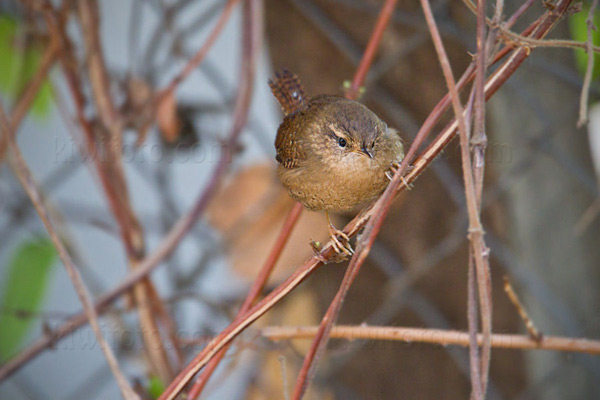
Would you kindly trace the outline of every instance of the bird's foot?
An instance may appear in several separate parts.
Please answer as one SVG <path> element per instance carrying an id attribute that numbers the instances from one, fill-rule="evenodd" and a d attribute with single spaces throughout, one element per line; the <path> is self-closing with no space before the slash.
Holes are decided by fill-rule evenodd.
<path id="1" fill-rule="evenodd" d="M 394 161 L 391 165 L 389 170 L 385 172 L 387 178 L 391 181 L 393 177 L 397 171 L 400 167 L 400 163 Z M 410 190 L 412 189 L 412 186 L 408 183 L 404 177 L 402 175 L 401 179 L 407 189 Z M 409 165 L 406 169 L 405 174 L 408 174 L 414 167 Z"/>
<path id="2" fill-rule="evenodd" d="M 332 225 L 330 225 L 329 230 L 330 236 L 332 240 L 332 246 L 335 252 L 340 255 L 344 254 L 351 257 L 355 253 L 350 243 L 350 239 L 348 235 L 342 231 L 337 229 Z"/>

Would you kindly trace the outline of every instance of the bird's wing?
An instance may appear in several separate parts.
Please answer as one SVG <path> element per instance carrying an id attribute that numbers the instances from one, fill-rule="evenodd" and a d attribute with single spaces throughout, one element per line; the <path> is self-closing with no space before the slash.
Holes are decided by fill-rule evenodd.
<path id="1" fill-rule="evenodd" d="M 300 127 L 299 124 L 300 122 L 296 115 L 285 118 L 278 130 L 275 142 L 276 152 L 277 152 L 276 159 L 283 167 L 291 169 L 299 167 L 306 158 L 306 154 L 303 148 L 303 144 L 299 136 Z"/>

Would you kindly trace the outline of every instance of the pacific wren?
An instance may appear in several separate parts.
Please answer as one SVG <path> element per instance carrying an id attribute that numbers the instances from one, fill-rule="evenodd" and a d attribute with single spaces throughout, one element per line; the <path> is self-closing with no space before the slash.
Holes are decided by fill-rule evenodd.
<path id="1" fill-rule="evenodd" d="M 268 82 L 286 117 L 278 129 L 275 143 L 279 178 L 291 196 L 310 211 L 349 211 L 373 201 L 383 192 L 389 181 L 389 171 L 401 161 L 404 156 L 403 146 L 398 132 L 390 128 L 374 113 L 361 103 L 334 95 L 320 95 L 308 99 L 297 76 L 285 70 Z M 330 224 L 334 243 L 341 245 L 336 235 L 348 240 L 346 236 Z M 344 244 L 339 250 L 351 253 Z"/>

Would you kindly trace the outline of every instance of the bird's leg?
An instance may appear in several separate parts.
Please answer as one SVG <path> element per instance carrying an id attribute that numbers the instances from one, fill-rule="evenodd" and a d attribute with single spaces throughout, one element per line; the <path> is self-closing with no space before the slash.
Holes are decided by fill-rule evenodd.
<path id="1" fill-rule="evenodd" d="M 339 230 L 331 223 L 329 215 L 327 211 L 325 212 L 329 227 L 329 231 L 331 238 L 333 241 L 333 247 L 337 254 L 341 254 L 342 252 L 349 256 L 353 256 L 354 252 L 349 242 L 350 238 L 343 231 Z"/>
<path id="2" fill-rule="evenodd" d="M 396 172 L 400 167 L 400 163 L 396 161 L 391 164 L 391 165 L 389 170 L 385 172 L 387 178 L 391 181 L 393 177 Z M 408 190 L 410 190 L 412 187 L 405 179 L 402 175 L 401 179 Z M 405 172 L 405 174 L 409 173 L 414 167 L 412 166 L 408 166 Z"/>

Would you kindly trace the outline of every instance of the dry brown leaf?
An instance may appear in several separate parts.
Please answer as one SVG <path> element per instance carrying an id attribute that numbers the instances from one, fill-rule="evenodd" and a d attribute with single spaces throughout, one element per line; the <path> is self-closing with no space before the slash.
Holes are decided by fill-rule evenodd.
<path id="1" fill-rule="evenodd" d="M 181 122 L 177 113 L 177 102 L 173 92 L 169 92 L 159 103 L 157 109 L 157 122 L 161 135 L 166 142 L 173 143 L 178 139 L 181 128 Z"/>
<path id="2" fill-rule="evenodd" d="M 125 88 L 127 95 L 127 99 L 123 110 L 126 116 L 126 119 L 131 128 L 138 130 L 138 137 L 135 143 L 139 146 L 144 142 L 153 120 L 151 117 L 151 101 L 153 94 L 153 89 L 146 80 L 133 76 L 127 79 L 125 83 Z"/>
<path id="3" fill-rule="evenodd" d="M 293 202 L 277 178 L 274 164 L 257 164 L 238 172 L 216 195 L 208 210 L 208 220 L 224 237 L 228 247 L 227 254 L 235 271 L 250 281 L 254 280 L 257 273 L 267 258 Z M 328 236 L 327 222 L 323 212 L 309 212 L 304 210 L 281 256 L 270 282 L 275 282 L 287 277 L 291 271 L 313 254 L 309 243 L 312 240 L 324 241 Z"/>

